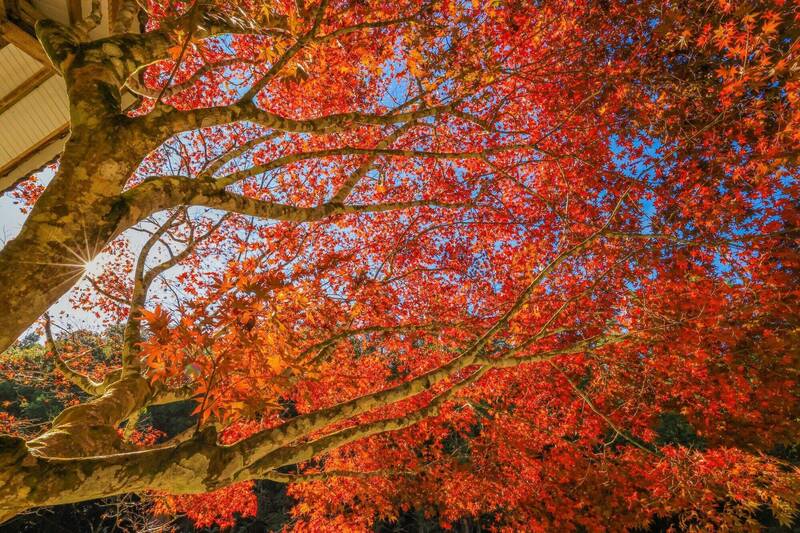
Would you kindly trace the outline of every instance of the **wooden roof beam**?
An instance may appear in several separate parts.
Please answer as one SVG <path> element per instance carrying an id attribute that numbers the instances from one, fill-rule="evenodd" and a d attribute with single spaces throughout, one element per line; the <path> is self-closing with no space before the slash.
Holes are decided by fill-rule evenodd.
<path id="1" fill-rule="evenodd" d="M 28 55 L 41 63 L 46 67 L 55 71 L 55 69 L 47 56 L 38 40 L 20 27 L 8 20 L 0 21 L 0 37 L 13 44 Z"/>
<path id="2" fill-rule="evenodd" d="M 82 0 L 68 0 L 67 6 L 69 18 L 70 25 L 74 25 L 83 20 L 82 5 Z"/>
<path id="3" fill-rule="evenodd" d="M 7 17 L 19 21 L 31 31 L 31 33 L 37 21 L 46 18 L 44 14 L 28 0 L 5 0 L 7 7 L 7 13 L 13 16 Z"/>
<path id="4" fill-rule="evenodd" d="M 28 78 L 6 95 L 0 98 L 0 115 L 2 114 L 48 79 L 54 75 L 55 70 L 43 67 L 41 69 Z"/>
<path id="5" fill-rule="evenodd" d="M 30 169 L 30 171 L 23 174 L 14 175 L 14 171 L 21 165 L 34 156 L 39 152 L 54 142 L 66 136 L 70 132 L 69 124 L 67 123 L 52 131 L 51 133 L 4 165 L 0 167 L 0 194 L 4 194 L 9 190 L 17 185 L 18 183 L 37 171 L 36 169 Z M 44 160 L 42 164 L 48 164 Z"/>

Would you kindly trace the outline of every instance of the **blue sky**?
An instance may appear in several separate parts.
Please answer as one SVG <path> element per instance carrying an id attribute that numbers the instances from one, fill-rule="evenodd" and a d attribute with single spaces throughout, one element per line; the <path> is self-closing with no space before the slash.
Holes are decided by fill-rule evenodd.
<path id="1" fill-rule="evenodd" d="M 26 217 L 22 212 L 10 194 L 0 195 L 0 249 L 4 246 L 7 241 L 17 235 Z M 53 175 L 53 171 L 48 169 L 42 172 L 38 175 L 40 182 L 45 183 L 49 182 Z"/>

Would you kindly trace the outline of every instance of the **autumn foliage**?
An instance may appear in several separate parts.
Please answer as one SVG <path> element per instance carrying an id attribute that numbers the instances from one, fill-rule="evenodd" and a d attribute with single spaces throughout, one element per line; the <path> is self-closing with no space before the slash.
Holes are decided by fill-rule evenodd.
<path id="1" fill-rule="evenodd" d="M 645 527 L 659 516 L 684 529 L 757 530 L 763 513 L 790 525 L 800 504 L 800 375 L 800 280 L 798 178 L 800 135 L 800 5 L 791 0 L 593 1 L 434 0 L 229 1 L 148 3 L 145 33 L 170 28 L 169 57 L 139 69 L 126 85 L 139 99 L 127 113 L 130 120 L 240 105 L 243 97 L 279 120 L 206 121 L 198 114 L 142 160 L 124 188 L 130 192 L 216 186 L 234 199 L 200 191 L 178 206 L 159 211 L 105 245 L 100 268 L 86 272 L 70 293 L 73 309 L 93 312 L 102 324 L 126 324 L 119 351 L 102 368 L 65 340 L 54 339 L 50 351 L 99 382 L 121 365 L 136 369 L 159 394 L 169 390 L 192 405 L 190 440 L 216 427 L 215 444 L 240 450 L 264 436 L 294 431 L 293 450 L 311 442 L 314 451 L 268 467 L 218 484 L 202 495 L 154 489 L 152 514 L 186 514 L 198 525 L 230 526 L 238 516 L 256 514 L 253 478 L 287 482 L 295 500 L 292 528 L 298 531 L 365 531 L 414 509 L 450 528 L 467 519 L 498 531 L 601 531 Z M 121 424 L 121 438 L 141 451 L 171 442 L 140 426 L 138 440 Z M 13 193 L 33 206 L 44 188 L 29 183 Z M 211 37 L 197 35 L 216 20 L 238 30 Z M 10 378 L 25 364 L 3 361 Z M 10 432 L 15 422 L 3 417 L 0 428 Z"/>

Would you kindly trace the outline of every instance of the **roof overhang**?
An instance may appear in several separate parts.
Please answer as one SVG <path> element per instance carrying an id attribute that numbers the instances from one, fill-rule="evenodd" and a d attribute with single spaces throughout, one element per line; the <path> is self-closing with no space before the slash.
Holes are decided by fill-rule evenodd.
<path id="1" fill-rule="evenodd" d="M 47 18 L 69 25 L 81 20 L 83 13 L 90 13 L 92 0 L 0 0 L 0 195 L 58 157 L 69 133 L 69 103 L 64 82 L 47 57 L 34 33 L 36 20 Z M 109 35 L 113 20 L 108 14 L 117 12 L 118 0 L 104 0 L 101 5 L 103 23 L 89 33 L 91 38 L 100 38 Z M 123 95 L 123 105 L 129 105 L 134 99 L 129 95 Z"/>

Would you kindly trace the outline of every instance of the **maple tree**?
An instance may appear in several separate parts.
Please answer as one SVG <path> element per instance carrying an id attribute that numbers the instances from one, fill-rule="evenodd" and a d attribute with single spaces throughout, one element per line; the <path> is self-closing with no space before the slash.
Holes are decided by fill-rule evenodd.
<path id="1" fill-rule="evenodd" d="M 0 521 L 35 507 L 138 492 L 158 495 L 153 513 L 185 513 L 198 524 L 231 525 L 234 514 L 254 514 L 253 479 L 291 483 L 296 530 L 365 530 L 412 507 L 450 524 L 462 518 L 488 516 L 497 530 L 631 529 L 659 516 L 677 516 L 684 527 L 757 528 L 755 513 L 765 506 L 783 523 L 790 523 L 800 502 L 800 473 L 785 450 L 800 438 L 798 281 L 799 5 L 791 1 L 573 1 L 354 0 L 136 3 L 120 1 L 112 37 L 89 40 L 100 11 L 70 28 L 42 19 L 36 35 L 69 88 L 71 132 L 52 181 L 20 183 L 11 193 L 31 209 L 19 234 L 0 250 L 0 350 L 40 320 L 54 373 L 82 393 L 39 434 L 25 434 L 6 416 L 0 448 Z M 80 344 L 53 334 L 48 308 L 68 293 L 73 306 L 125 327 L 109 361 L 98 365 Z M 153 406 L 187 401 L 194 404 L 193 427 L 165 441 L 136 423 Z M 122 94 L 135 94 L 136 104 L 123 110 Z M 11 361 L 6 372 L 13 376 L 25 363 Z"/>

